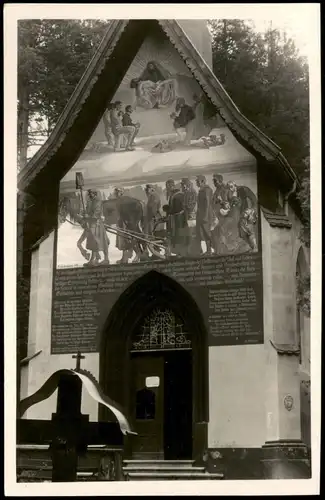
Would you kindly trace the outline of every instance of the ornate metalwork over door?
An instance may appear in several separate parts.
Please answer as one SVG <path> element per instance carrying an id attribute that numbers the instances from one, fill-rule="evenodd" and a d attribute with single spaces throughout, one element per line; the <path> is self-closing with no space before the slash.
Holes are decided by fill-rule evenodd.
<path id="1" fill-rule="evenodd" d="M 136 331 L 132 341 L 132 351 L 150 351 L 178 349 L 191 349 L 192 346 L 190 333 L 186 329 L 184 326 L 184 322 L 170 309 L 166 308 L 155 308 L 144 320 Z"/>

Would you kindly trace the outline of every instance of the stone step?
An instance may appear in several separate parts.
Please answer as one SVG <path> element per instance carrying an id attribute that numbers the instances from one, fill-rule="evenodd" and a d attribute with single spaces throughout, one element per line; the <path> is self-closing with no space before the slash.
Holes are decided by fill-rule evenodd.
<path id="1" fill-rule="evenodd" d="M 152 464 L 154 465 L 148 465 L 143 467 L 139 466 L 129 466 L 123 467 L 123 471 L 126 473 L 133 472 L 142 472 L 144 473 L 148 471 L 149 472 L 172 472 L 179 471 L 187 473 L 196 472 L 201 472 L 201 473 L 205 471 L 205 467 L 188 467 L 176 468 L 172 466 L 164 465 L 156 465 Z"/>
<path id="2" fill-rule="evenodd" d="M 212 474 L 205 472 L 185 472 L 181 471 L 165 472 L 148 472 L 131 472 L 127 474 L 128 479 L 131 480 L 165 481 L 168 480 L 219 480 L 223 479 L 223 474 Z"/>
<path id="3" fill-rule="evenodd" d="M 194 460 L 161 460 L 150 459 L 146 460 L 124 460 L 123 463 L 124 466 L 130 466 L 140 468 L 145 468 L 154 466 L 157 467 L 170 467 L 174 469 L 185 468 L 192 467 L 194 463 Z"/>

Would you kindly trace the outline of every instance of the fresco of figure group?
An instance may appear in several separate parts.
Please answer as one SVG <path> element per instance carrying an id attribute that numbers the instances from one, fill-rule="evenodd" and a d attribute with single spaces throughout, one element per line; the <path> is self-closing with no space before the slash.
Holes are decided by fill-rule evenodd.
<path id="1" fill-rule="evenodd" d="M 225 183 L 221 174 L 213 174 L 213 189 L 207 182 L 207 177 L 201 174 L 192 179 L 183 177 L 180 181 L 169 179 L 164 183 L 150 184 L 127 189 L 116 187 L 106 199 L 99 190 L 93 189 L 61 198 L 60 217 L 61 223 L 68 222 L 80 228 L 81 233 L 75 244 L 85 261 L 84 266 L 91 266 L 137 262 L 155 259 L 219 255 L 252 251 L 257 251 L 257 198 L 249 187 L 238 185 L 232 181 Z M 116 249 L 120 257 L 116 259 Z"/>

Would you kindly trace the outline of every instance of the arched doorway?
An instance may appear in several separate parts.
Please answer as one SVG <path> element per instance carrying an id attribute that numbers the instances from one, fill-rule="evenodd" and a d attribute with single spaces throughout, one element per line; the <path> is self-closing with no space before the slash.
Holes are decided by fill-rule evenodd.
<path id="1" fill-rule="evenodd" d="M 175 305 L 171 306 L 162 305 L 156 306 L 135 326 L 131 340 L 130 359 L 131 369 L 129 413 L 134 425 L 134 429 L 138 434 L 138 438 L 134 440 L 133 453 L 134 458 L 177 459 L 188 459 L 192 458 L 192 349 L 191 331 L 186 328 L 184 321 L 177 313 Z"/>
<path id="2" fill-rule="evenodd" d="M 130 454 L 139 458 L 139 454 L 168 459 L 187 458 L 200 458 L 207 444 L 208 400 L 208 347 L 206 331 L 202 315 L 196 303 L 190 294 L 174 280 L 155 271 L 151 271 L 137 280 L 124 291 L 111 310 L 103 332 L 100 353 L 100 383 L 106 393 L 123 407 L 137 429 L 140 437 L 134 438 Z M 106 418 L 105 409 L 100 409 L 100 418 Z M 146 340 L 143 334 L 146 329 Z M 187 413 L 187 418 L 182 418 Z"/>

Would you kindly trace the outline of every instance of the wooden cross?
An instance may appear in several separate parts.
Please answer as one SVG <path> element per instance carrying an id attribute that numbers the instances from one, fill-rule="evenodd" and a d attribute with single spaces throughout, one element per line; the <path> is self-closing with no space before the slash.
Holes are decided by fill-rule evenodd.
<path id="1" fill-rule="evenodd" d="M 19 444 L 42 444 L 50 445 L 49 450 L 52 463 L 52 482 L 68 482 L 77 480 L 78 458 L 87 451 L 88 444 L 99 445 L 106 444 L 112 446 L 114 460 L 116 465 L 116 480 L 123 480 L 122 460 L 120 454 L 123 447 L 123 435 L 117 422 L 89 422 L 89 415 L 81 414 L 82 390 L 82 382 L 76 374 L 69 373 L 60 375 L 59 383 L 52 384 L 52 388 L 57 387 L 58 391 L 57 398 L 57 412 L 52 414 L 52 420 L 40 420 L 18 419 L 17 424 L 17 440 Z M 22 457 L 18 466 L 19 470 L 26 468 L 23 464 L 24 458 Z M 79 353 L 74 357 L 80 365 L 80 359 L 85 358 Z M 47 387 L 43 395 L 43 399 L 48 396 Z"/>
<path id="2" fill-rule="evenodd" d="M 76 359 L 76 366 L 75 370 L 78 371 L 80 369 L 80 365 L 81 359 L 85 359 L 85 356 L 80 353 L 80 351 L 78 351 L 77 354 L 72 356 L 72 358 Z"/>

